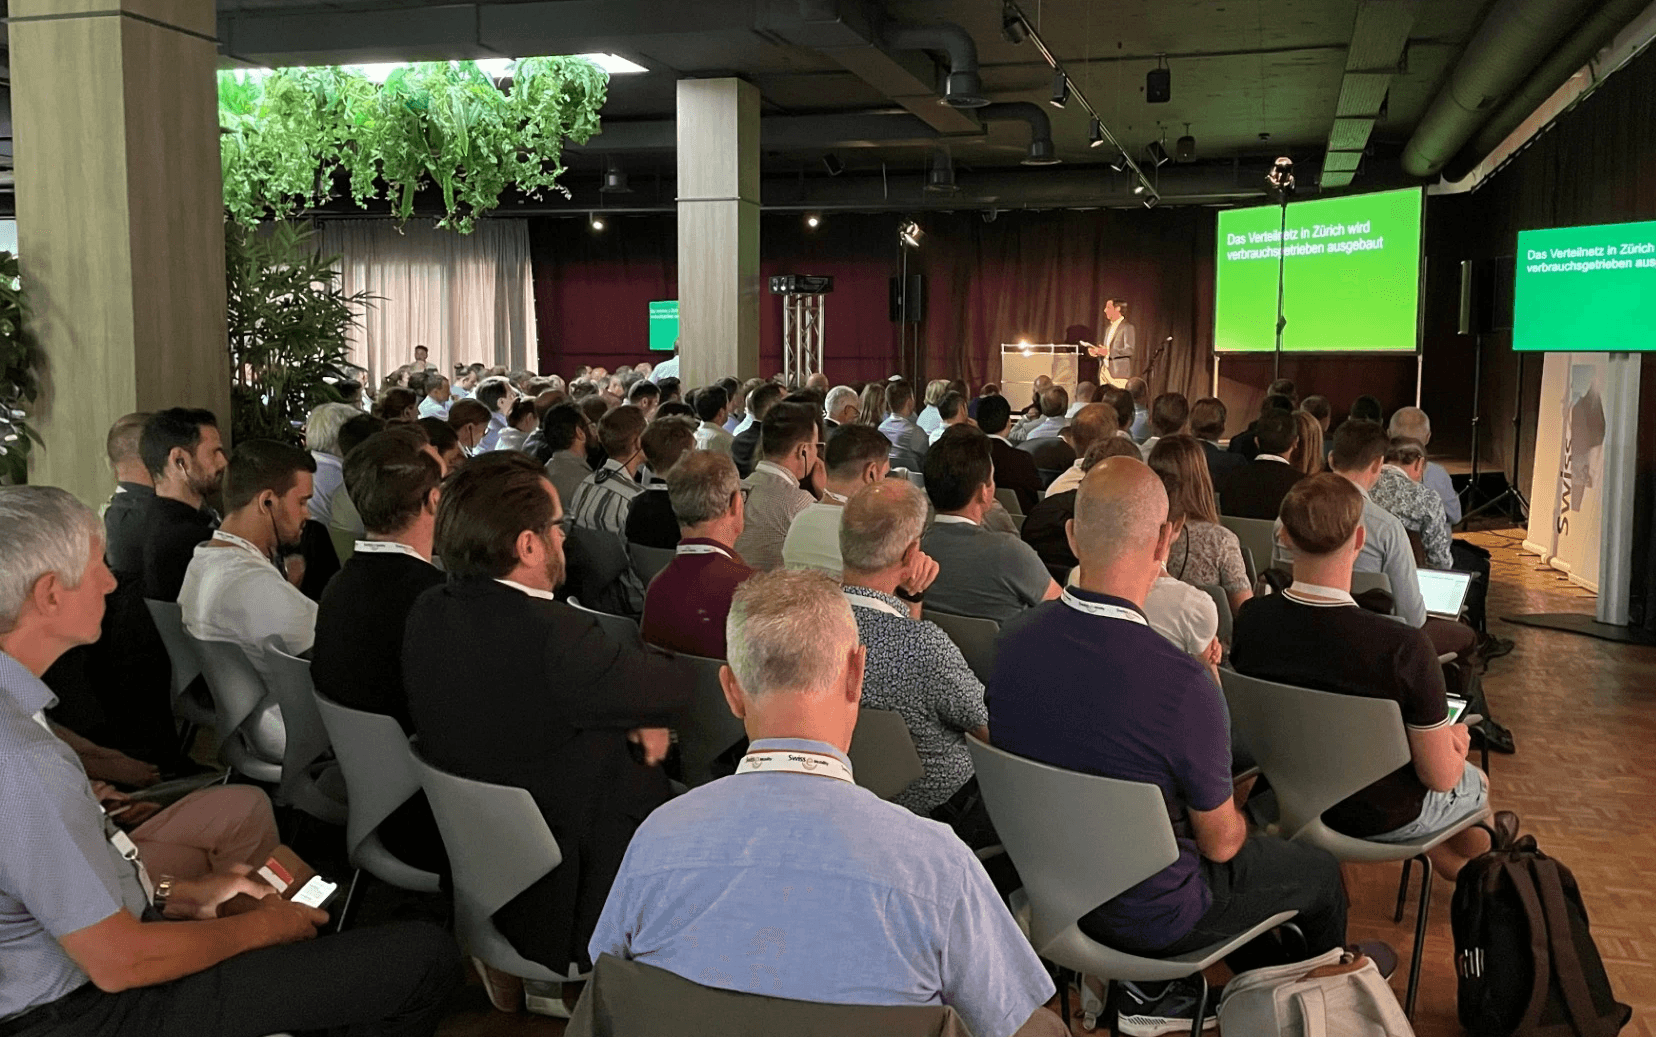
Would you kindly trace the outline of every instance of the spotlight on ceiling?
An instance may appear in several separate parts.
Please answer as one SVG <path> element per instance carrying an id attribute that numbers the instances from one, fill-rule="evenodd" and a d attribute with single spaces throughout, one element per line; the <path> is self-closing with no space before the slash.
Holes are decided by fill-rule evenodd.
<path id="1" fill-rule="evenodd" d="M 614 158 L 609 158 L 606 162 L 606 167 L 600 189 L 602 194 L 624 194 L 631 193 L 627 173 Z"/>
<path id="2" fill-rule="evenodd" d="M 911 219 L 903 222 L 899 228 L 899 237 L 901 245 L 911 248 L 919 248 L 923 232 L 919 225 Z"/>
<path id="3" fill-rule="evenodd" d="M 1127 157 L 1125 152 L 1118 151 L 1116 156 L 1110 160 L 1108 164 L 1112 171 L 1119 173 L 1128 168 L 1127 163 Z"/>
<path id="4" fill-rule="evenodd" d="M 1027 38 L 1027 29 L 1021 17 L 1015 8 L 1009 5 L 1003 5 L 1002 24 L 1002 36 L 1009 43 L 1015 45 L 1023 43 Z"/>
<path id="5" fill-rule="evenodd" d="M 1054 73 L 1052 92 L 1049 102 L 1053 107 L 1062 109 L 1066 106 L 1070 92 L 1070 85 L 1066 75 L 1061 69 L 1057 69 Z"/>
<path id="6" fill-rule="evenodd" d="M 817 214 L 808 214 L 805 219 L 806 226 L 813 229 L 819 227 L 821 220 Z"/>
<path id="7" fill-rule="evenodd" d="M 1190 124 L 1186 123 L 1186 134 L 1180 137 L 1176 142 L 1174 157 L 1178 163 L 1190 163 L 1195 161 L 1196 140 L 1189 130 Z"/>
<path id="8" fill-rule="evenodd" d="M 924 189 L 932 193 L 953 193 L 958 191 L 951 154 L 944 148 L 939 148 L 934 151 L 929 164 Z"/>
<path id="9" fill-rule="evenodd" d="M 1158 67 L 1147 72 L 1145 83 L 1145 102 L 1153 104 L 1170 102 L 1171 97 L 1171 73 L 1166 63 L 1165 55 L 1158 55 Z"/>
<path id="10" fill-rule="evenodd" d="M 1142 203 L 1146 209 L 1153 209 L 1159 201 L 1159 196 L 1153 192 L 1143 198 Z"/>
<path id="11" fill-rule="evenodd" d="M 1091 120 L 1090 125 L 1089 146 L 1096 149 L 1104 144 L 1103 128 L 1100 120 L 1096 117 Z"/>
<path id="12" fill-rule="evenodd" d="M 1132 189 L 1133 194 L 1138 195 L 1143 195 L 1145 191 L 1145 185 L 1143 181 L 1136 182 Z"/>
<path id="13" fill-rule="evenodd" d="M 606 225 L 604 220 L 598 213 L 594 212 L 589 214 L 589 225 L 592 230 L 597 231 L 603 231 Z"/>
<path id="14" fill-rule="evenodd" d="M 1163 143 L 1159 141 L 1153 141 L 1144 148 L 1147 161 L 1158 168 L 1169 161 L 1170 157 Z"/>

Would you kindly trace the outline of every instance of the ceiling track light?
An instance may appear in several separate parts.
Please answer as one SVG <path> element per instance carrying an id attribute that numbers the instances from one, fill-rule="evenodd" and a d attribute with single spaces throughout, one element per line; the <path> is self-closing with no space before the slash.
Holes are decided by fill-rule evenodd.
<path id="1" fill-rule="evenodd" d="M 1089 147 L 1098 148 L 1104 144 L 1104 139 L 1101 121 L 1095 117 L 1090 120 Z"/>
<path id="2" fill-rule="evenodd" d="M 814 213 L 806 215 L 805 222 L 807 227 L 813 229 L 817 228 L 821 222 L 820 216 Z"/>
<path id="3" fill-rule="evenodd" d="M 1067 105 L 1070 93 L 1070 86 L 1067 76 L 1062 69 L 1055 69 L 1051 96 L 1049 102 L 1053 107 L 1061 109 Z"/>
<path id="4" fill-rule="evenodd" d="M 1028 35 L 1026 25 L 1017 9 L 1011 5 L 1007 4 L 1003 6 L 1002 19 L 1002 36 L 1009 44 L 1018 45 L 1024 42 Z"/>
<path id="5" fill-rule="evenodd" d="M 597 231 L 604 231 L 606 223 L 600 214 L 592 211 L 589 215 L 589 225 L 592 230 Z"/>

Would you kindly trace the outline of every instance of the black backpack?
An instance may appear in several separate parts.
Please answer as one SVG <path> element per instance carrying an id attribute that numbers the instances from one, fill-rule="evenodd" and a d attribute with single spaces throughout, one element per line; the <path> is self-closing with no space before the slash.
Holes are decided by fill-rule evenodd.
<path id="1" fill-rule="evenodd" d="M 1533 836 L 1516 837 L 1516 818 L 1498 824 L 1495 849 L 1467 863 L 1458 877 L 1451 912 L 1458 978 L 1458 1019 L 1471 1037 L 1613 1037 L 1629 1022 L 1632 1008 L 1615 1000 L 1573 876 L 1567 868 L 1539 851 Z"/>

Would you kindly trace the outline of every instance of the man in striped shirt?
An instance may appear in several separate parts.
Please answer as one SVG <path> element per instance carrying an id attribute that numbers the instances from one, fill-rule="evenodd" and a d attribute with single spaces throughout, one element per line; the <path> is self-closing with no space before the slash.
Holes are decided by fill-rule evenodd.
<path id="1" fill-rule="evenodd" d="M 608 458 L 602 467 L 585 478 L 576 489 L 568 509 L 568 521 L 572 527 L 613 535 L 624 558 L 626 521 L 633 499 L 645 491 L 636 475 L 644 460 L 641 444 L 645 421 L 640 408 L 624 404 L 608 412 L 599 423 L 598 434 Z M 631 567 L 623 567 L 618 577 L 634 616 L 642 609 L 644 586 Z"/>
<path id="2" fill-rule="evenodd" d="M 818 500 L 826 481 L 821 455 L 821 411 L 809 404 L 780 402 L 771 407 L 763 419 L 760 447 L 762 458 L 742 484 L 747 492 L 745 528 L 734 546 L 749 565 L 764 572 L 782 567 L 782 549 L 794 517 Z"/>

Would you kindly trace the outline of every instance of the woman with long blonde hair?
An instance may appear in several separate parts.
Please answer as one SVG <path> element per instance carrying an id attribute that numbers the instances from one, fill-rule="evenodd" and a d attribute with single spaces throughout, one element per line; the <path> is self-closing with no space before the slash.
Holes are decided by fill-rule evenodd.
<path id="1" fill-rule="evenodd" d="M 1170 504 L 1172 510 L 1186 515 L 1184 530 L 1171 547 L 1167 564 L 1168 574 L 1189 584 L 1222 587 L 1234 612 L 1253 595 L 1237 535 L 1220 524 L 1215 494 L 1205 452 L 1199 441 L 1186 433 L 1159 439 L 1149 457 L 1150 468 L 1176 476 L 1179 500 Z"/>
<path id="2" fill-rule="evenodd" d="M 885 383 L 871 382 L 866 384 L 860 395 L 860 405 L 857 423 L 877 427 L 885 420 Z"/>
<path id="3" fill-rule="evenodd" d="M 1301 409 L 1293 412 L 1297 427 L 1298 439 L 1290 460 L 1293 467 L 1307 476 L 1316 475 L 1325 469 L 1324 442 L 1322 427 L 1318 419 L 1305 410 Z"/>

